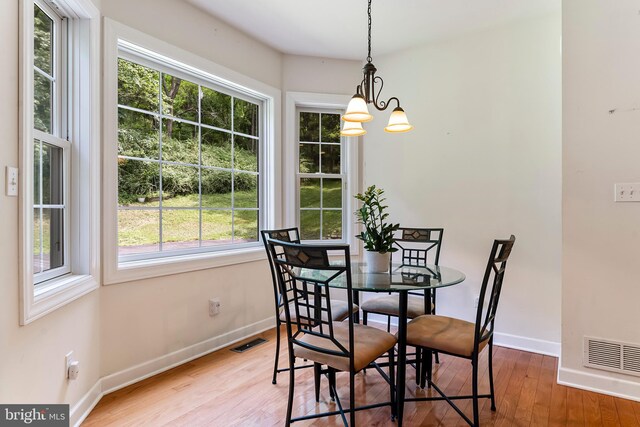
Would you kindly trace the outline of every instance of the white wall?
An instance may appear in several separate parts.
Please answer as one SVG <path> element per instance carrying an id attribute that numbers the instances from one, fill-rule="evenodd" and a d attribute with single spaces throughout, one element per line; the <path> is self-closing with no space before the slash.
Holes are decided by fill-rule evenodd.
<path id="1" fill-rule="evenodd" d="M 640 182 L 640 110 L 640 20 L 640 0 L 620 0 L 612 2 L 593 0 L 564 0 L 563 5 L 563 280 L 562 305 L 563 314 L 562 343 L 563 351 L 559 379 L 564 382 L 625 395 L 640 400 L 640 379 L 582 367 L 582 339 L 586 336 L 623 341 L 640 346 L 640 271 L 637 264 L 640 251 L 640 203 L 613 203 L 613 190 L 615 182 Z"/>
<path id="2" fill-rule="evenodd" d="M 560 339 L 561 175 L 561 84 L 560 11 L 552 15 L 516 22 L 506 26 L 444 42 L 373 59 L 384 82 L 383 97 L 398 96 L 416 129 L 407 134 L 393 135 L 382 132 L 390 113 L 373 111 L 374 120 L 364 125 L 368 132 L 364 140 L 365 185 L 375 184 L 386 191 L 392 220 L 406 226 L 445 227 L 441 264 L 458 268 L 468 275 L 465 283 L 438 292 L 438 313 L 474 320 L 474 299 L 477 295 L 493 239 L 516 234 L 517 240 L 507 272 L 496 326 L 498 342 L 549 352 L 558 352 Z"/>
<path id="3" fill-rule="evenodd" d="M 75 403 L 93 386 L 100 376 L 99 326 L 100 316 L 98 291 L 83 297 L 49 315 L 25 326 L 19 326 L 18 299 L 19 286 L 18 279 L 18 198 L 5 196 L 5 166 L 18 166 L 18 38 L 19 34 L 18 1 L 0 1 L 0 39 L 2 43 L 3 58 L 0 62 L 0 77 L 4 85 L 3 95 L 0 99 L 0 128 L 4 131 L 0 147 L 0 219 L 0 234 L 2 241 L 0 245 L 0 403 L 49 403 L 58 402 Z M 75 353 L 75 357 L 82 361 L 80 378 L 70 383 L 65 378 L 65 354 L 72 349 Z"/>

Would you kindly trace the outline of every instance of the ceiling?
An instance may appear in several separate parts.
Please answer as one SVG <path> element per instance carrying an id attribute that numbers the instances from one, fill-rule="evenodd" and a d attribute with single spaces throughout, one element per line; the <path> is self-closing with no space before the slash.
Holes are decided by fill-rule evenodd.
<path id="1" fill-rule="evenodd" d="M 367 40 L 367 0 L 185 0 L 283 53 L 335 58 L 363 60 L 366 56 Z M 529 17 L 544 15 L 560 8 L 560 0 L 374 0 L 372 6 L 372 56 L 389 53 L 395 50 L 404 49 Z"/>

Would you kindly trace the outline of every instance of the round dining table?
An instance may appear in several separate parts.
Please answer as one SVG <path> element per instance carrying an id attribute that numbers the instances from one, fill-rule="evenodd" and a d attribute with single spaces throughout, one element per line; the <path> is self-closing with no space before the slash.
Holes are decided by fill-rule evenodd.
<path id="1" fill-rule="evenodd" d="M 397 364 L 396 401 L 397 405 L 395 413 L 397 420 L 398 426 L 402 426 L 406 379 L 406 346 L 408 293 L 412 291 L 422 291 L 442 288 L 455 285 L 464 281 L 466 277 L 461 271 L 440 265 L 430 265 L 418 266 L 399 264 L 392 264 L 386 272 L 380 273 L 367 272 L 366 264 L 362 262 L 351 262 L 351 268 L 353 299 L 354 304 L 359 304 L 359 292 L 370 292 L 397 293 L 399 297 L 399 311 L 397 337 L 398 345 Z M 347 289 L 346 280 L 339 276 L 329 282 L 329 287 Z M 312 275 L 317 275 L 319 271 L 315 270 Z M 305 277 L 304 272 L 300 276 Z"/>

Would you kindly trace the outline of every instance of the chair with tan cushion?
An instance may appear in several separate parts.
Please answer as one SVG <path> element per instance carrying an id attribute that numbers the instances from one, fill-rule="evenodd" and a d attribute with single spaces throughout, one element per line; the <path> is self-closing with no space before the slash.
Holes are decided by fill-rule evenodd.
<path id="1" fill-rule="evenodd" d="M 349 245 L 306 245 L 267 239 L 268 245 L 283 299 L 289 350 L 289 367 L 290 379 L 286 421 L 288 427 L 292 422 L 333 415 L 340 415 L 345 425 L 356 426 L 356 411 L 390 404 L 395 415 L 394 353 L 397 340 L 392 334 L 379 329 L 354 323 L 354 313 L 347 310 L 347 318 L 342 322 L 332 320 L 336 314 L 334 300 L 331 296 L 335 286 L 346 290 L 347 299 L 346 307 L 353 307 L 353 299 L 349 250 Z M 329 379 L 330 394 L 336 401 L 338 411 L 292 417 L 295 377 L 295 363 L 297 357 L 313 361 L 317 372 L 326 374 Z M 355 374 L 367 367 L 372 367 L 378 370 L 389 384 L 389 401 L 355 407 Z M 349 376 L 349 408 L 343 408 L 336 389 L 335 372 L 347 372 Z M 388 357 L 388 375 L 375 361 L 386 353 Z M 316 382 L 316 401 L 318 401 L 319 386 Z"/>
<path id="2" fill-rule="evenodd" d="M 276 384 L 278 372 L 288 371 L 288 368 L 278 368 L 279 360 L 281 333 L 281 326 L 285 321 L 284 303 L 279 288 L 274 265 L 271 255 L 266 243 L 268 239 L 275 239 L 288 242 L 300 243 L 300 236 L 298 228 L 293 228 L 266 230 L 261 231 L 262 238 L 266 251 L 272 277 L 276 315 L 276 348 L 273 373 L 272 380 L 272 384 Z M 349 314 L 347 303 L 340 300 L 333 300 L 332 320 L 341 321 L 347 318 Z M 352 307 L 352 312 L 358 312 L 359 308 L 355 303 Z"/>
<path id="3" fill-rule="evenodd" d="M 495 240 L 491 252 L 481 287 L 475 323 L 449 317 L 436 315 L 422 315 L 410 321 L 407 326 L 407 344 L 420 349 L 422 354 L 422 368 L 420 372 L 420 384 L 423 389 L 427 385 L 435 389 L 441 396 L 407 399 L 408 401 L 445 400 L 472 426 L 479 426 L 478 398 L 491 398 L 491 410 L 496 411 L 495 402 L 492 359 L 493 335 L 495 318 L 507 262 L 515 241 L 513 234 L 509 240 Z M 472 360 L 472 396 L 455 396 L 454 399 L 473 399 L 473 423 L 453 402 L 452 397 L 447 397 L 432 381 L 432 352 L 439 352 Z M 478 395 L 478 364 L 479 354 L 486 346 L 489 350 L 488 363 L 490 394 Z"/>
<path id="4" fill-rule="evenodd" d="M 444 230 L 443 228 L 399 228 L 400 236 L 395 239 L 395 245 L 401 250 L 401 261 L 403 265 L 422 266 L 429 264 L 438 265 Z M 390 294 L 368 299 L 361 304 L 363 315 L 363 324 L 367 324 L 369 313 L 387 316 L 387 331 L 390 331 L 390 317 L 398 317 L 399 311 L 399 298 L 397 294 Z M 426 314 L 435 314 L 436 304 L 436 295 L 435 290 L 426 290 L 419 292 L 409 292 L 407 314 L 410 319 Z"/>

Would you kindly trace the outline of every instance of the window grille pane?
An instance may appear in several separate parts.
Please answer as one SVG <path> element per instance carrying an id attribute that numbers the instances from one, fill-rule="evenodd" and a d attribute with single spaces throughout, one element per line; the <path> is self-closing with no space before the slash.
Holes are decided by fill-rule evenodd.
<path id="1" fill-rule="evenodd" d="M 119 58 L 118 61 L 118 104 L 153 112 L 159 112 L 159 72 L 138 64 Z"/>
<path id="2" fill-rule="evenodd" d="M 300 173 L 316 173 L 320 172 L 320 144 L 299 144 L 299 156 L 300 160 L 299 169 Z"/>
<path id="3" fill-rule="evenodd" d="M 227 95 L 205 87 L 202 88 L 201 110 L 202 108 L 201 119 L 202 123 L 208 125 L 229 130 L 231 130 L 231 96 Z"/>
<path id="4" fill-rule="evenodd" d="M 321 194 L 320 179 L 314 178 L 302 178 L 300 181 L 300 208 L 319 208 L 321 205 Z"/>
<path id="5" fill-rule="evenodd" d="M 42 194 L 42 205 L 61 205 L 64 203 L 63 198 L 63 149 L 46 143 L 42 143 L 41 158 Z"/>
<path id="6" fill-rule="evenodd" d="M 258 158 L 259 140 L 235 135 L 234 138 L 234 169 L 257 172 L 258 170 Z"/>
<path id="7" fill-rule="evenodd" d="M 340 114 L 321 114 L 321 141 L 325 142 L 340 143 Z"/>
<path id="8" fill-rule="evenodd" d="M 236 210 L 234 214 L 234 240 L 242 242 L 257 241 L 258 239 L 258 211 L 252 211 Z"/>
<path id="9" fill-rule="evenodd" d="M 197 122 L 199 117 L 198 110 L 199 85 L 169 74 L 162 74 L 162 81 L 163 103 L 163 114 L 192 121 Z"/>
<path id="10" fill-rule="evenodd" d="M 322 208 L 342 208 L 342 180 L 338 178 L 337 179 L 327 178 L 322 179 Z"/>
<path id="11" fill-rule="evenodd" d="M 118 229 L 119 255 L 126 255 L 155 252 L 159 252 L 159 210 L 126 210 L 120 209 L 118 212 Z"/>
<path id="12" fill-rule="evenodd" d="M 39 130 L 51 134 L 52 132 L 52 118 L 53 86 L 52 82 L 38 72 L 34 72 L 34 127 Z"/>
<path id="13" fill-rule="evenodd" d="M 163 207 L 199 207 L 200 203 L 199 186 L 199 172 L 197 167 L 185 166 L 181 166 L 162 164 Z"/>
<path id="14" fill-rule="evenodd" d="M 323 210 L 322 215 L 323 224 L 322 225 L 322 239 L 342 239 L 342 210 Z"/>
<path id="15" fill-rule="evenodd" d="M 158 117 L 152 115 L 126 109 L 118 108 L 118 119 L 119 123 L 118 132 L 118 155 L 148 159 L 159 159 L 159 121 Z"/>
<path id="16" fill-rule="evenodd" d="M 163 243 L 162 247 L 162 251 L 178 250 L 191 248 L 199 246 L 199 230 L 200 214 L 198 210 L 171 210 L 163 209 L 162 214 L 162 239 Z"/>
<path id="17" fill-rule="evenodd" d="M 300 213 L 300 218 L 301 240 L 320 240 L 320 210 L 301 210 Z"/>
<path id="18" fill-rule="evenodd" d="M 341 149 L 340 145 L 335 144 L 321 144 L 321 159 L 322 157 L 321 166 L 322 164 L 321 171 L 323 173 L 340 174 L 340 154 Z"/>
<path id="19" fill-rule="evenodd" d="M 258 208 L 258 176 L 256 175 L 245 173 L 234 173 L 234 208 Z"/>
<path id="20" fill-rule="evenodd" d="M 45 271 L 63 266 L 64 262 L 63 218 L 64 214 L 63 209 L 51 208 L 43 208 L 40 226 L 41 228 L 42 244 L 41 261 L 42 271 Z"/>
<path id="21" fill-rule="evenodd" d="M 234 131 L 254 136 L 258 136 L 259 132 L 259 126 L 258 105 L 236 98 L 234 101 Z"/>
<path id="22" fill-rule="evenodd" d="M 54 25 L 53 21 L 38 5 L 34 5 L 34 60 L 35 66 L 46 73 L 51 76 L 53 75 L 53 37 Z"/>
<path id="23" fill-rule="evenodd" d="M 202 210 L 202 246 L 211 246 L 215 245 L 228 244 L 232 242 L 232 210 Z"/>
<path id="24" fill-rule="evenodd" d="M 202 207 L 211 208 L 232 208 L 232 173 L 227 171 L 214 170 L 208 169 L 201 169 L 201 175 Z"/>
<path id="25" fill-rule="evenodd" d="M 34 139 L 33 150 L 34 160 L 33 177 L 34 186 L 33 189 L 33 202 L 36 206 L 41 203 L 40 169 L 41 167 L 41 143 L 38 139 Z"/>
<path id="26" fill-rule="evenodd" d="M 201 130 L 202 165 L 226 168 L 231 168 L 231 134 L 202 127 Z"/>
<path id="27" fill-rule="evenodd" d="M 316 113 L 305 112 L 301 112 L 299 122 L 299 138 L 300 142 L 319 142 L 319 120 L 320 114 Z"/>
<path id="28" fill-rule="evenodd" d="M 33 212 L 33 270 L 34 274 L 42 271 L 42 258 L 41 243 L 42 231 L 41 227 L 42 223 L 41 211 L 40 208 L 35 208 Z"/>
<path id="29" fill-rule="evenodd" d="M 122 206 L 127 206 L 141 204 L 148 207 L 153 206 L 158 206 L 159 202 L 160 178 L 159 164 L 154 162 L 143 162 L 145 161 L 118 158 L 118 203 Z"/>
<path id="30" fill-rule="evenodd" d="M 192 164 L 196 165 L 199 164 L 199 137 L 198 126 L 165 118 L 163 122 L 162 147 L 162 160 L 169 161 Z"/>

